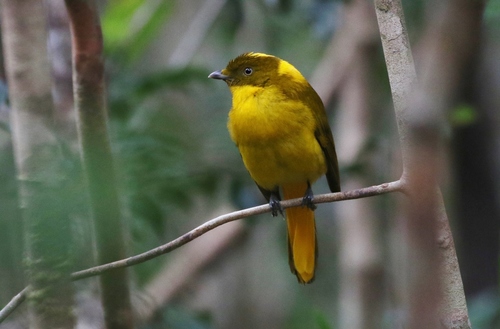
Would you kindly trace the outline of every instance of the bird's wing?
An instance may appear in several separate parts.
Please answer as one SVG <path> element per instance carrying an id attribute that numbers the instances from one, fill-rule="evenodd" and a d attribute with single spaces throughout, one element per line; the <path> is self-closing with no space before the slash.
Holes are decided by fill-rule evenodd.
<path id="1" fill-rule="evenodd" d="M 270 202 L 270 199 L 273 192 L 270 190 L 268 190 L 260 186 L 260 185 L 256 183 L 257 186 L 268 202 Z"/>
<path id="2" fill-rule="evenodd" d="M 332 192 L 340 192 L 340 186 L 339 171 L 336 153 L 331 131 L 329 127 L 320 126 L 315 130 L 315 135 L 324 153 L 327 167 L 327 171 L 326 175 L 329 187 Z"/>
<path id="3" fill-rule="evenodd" d="M 289 79 L 287 80 L 282 80 L 280 85 L 285 85 L 288 87 L 282 89 L 283 93 L 289 98 L 301 101 L 307 107 L 308 107 L 313 115 L 316 126 L 314 132 L 315 137 L 319 144 L 324 154 L 327 167 L 327 171 L 326 175 L 329 187 L 332 192 L 340 192 L 340 184 L 339 171 L 337 157 L 333 138 L 324 106 L 321 99 L 312 87 L 308 84 L 301 84 L 297 85 L 293 80 Z"/>
<path id="4" fill-rule="evenodd" d="M 340 192 L 340 183 L 338 163 L 333 137 L 324 106 L 319 96 L 313 91 L 313 93 L 308 93 L 309 104 L 312 104 L 311 110 L 315 118 L 316 126 L 314 134 L 325 156 L 327 171 L 326 175 L 329 187 L 332 192 Z"/>

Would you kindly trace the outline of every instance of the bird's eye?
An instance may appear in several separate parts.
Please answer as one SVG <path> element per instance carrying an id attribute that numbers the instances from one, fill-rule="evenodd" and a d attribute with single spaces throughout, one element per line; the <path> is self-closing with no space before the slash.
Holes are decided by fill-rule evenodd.
<path id="1" fill-rule="evenodd" d="M 244 74 L 248 76 L 252 74 L 253 73 L 253 69 L 249 67 L 246 67 L 244 70 Z"/>

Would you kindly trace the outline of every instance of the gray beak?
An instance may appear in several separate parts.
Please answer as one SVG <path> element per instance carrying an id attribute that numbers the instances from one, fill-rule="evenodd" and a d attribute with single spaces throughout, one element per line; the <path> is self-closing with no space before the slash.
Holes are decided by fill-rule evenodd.
<path id="1" fill-rule="evenodd" d="M 208 77 L 209 78 L 214 79 L 225 80 L 229 79 L 229 76 L 222 74 L 223 73 L 219 70 L 220 71 L 215 71 L 211 73 Z"/>

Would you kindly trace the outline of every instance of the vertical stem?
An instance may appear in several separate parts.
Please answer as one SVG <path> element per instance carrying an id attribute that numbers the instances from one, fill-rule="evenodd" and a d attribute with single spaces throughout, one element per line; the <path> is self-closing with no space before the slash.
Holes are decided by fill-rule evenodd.
<path id="1" fill-rule="evenodd" d="M 66 210 L 64 191 L 68 183 L 68 177 L 63 165 L 58 143 L 53 133 L 53 102 L 51 94 L 51 75 L 47 52 L 46 14 L 43 7 L 43 2 L 36 0 L 2 0 L 2 37 L 4 44 L 6 67 L 10 100 L 12 106 L 11 119 L 11 126 L 15 160 L 19 184 L 19 195 L 24 223 L 27 276 L 30 284 L 29 303 L 31 328 L 74 328 L 75 318 L 73 311 L 73 292 L 69 274 L 72 266 L 70 221 Z"/>
<path id="2" fill-rule="evenodd" d="M 442 197 L 437 184 L 441 165 L 442 141 L 440 130 L 445 108 L 450 98 L 450 89 L 436 87 L 447 84 L 446 79 L 436 86 L 431 83 L 440 80 L 439 69 L 428 72 L 418 84 L 400 0 L 375 0 L 376 12 L 391 86 L 401 145 L 403 162 L 403 177 L 409 197 L 406 217 L 403 224 L 406 228 L 411 250 L 408 264 L 411 268 L 409 312 L 409 328 L 470 328 L 462 283 L 456 254 L 447 216 Z M 435 56 L 428 58 L 427 67 L 435 65 Z"/>
<path id="3" fill-rule="evenodd" d="M 375 6 L 384 53 L 386 60 L 386 64 L 389 77 L 397 125 L 401 142 L 401 148 L 403 160 L 403 169 L 405 170 L 411 166 L 409 159 L 411 141 L 409 140 L 407 116 L 409 112 L 411 90 L 416 85 L 416 72 L 405 23 L 404 16 L 400 0 L 375 0 Z"/>
<path id="4" fill-rule="evenodd" d="M 436 166 L 434 154 L 427 154 L 427 148 L 417 148 L 408 119 L 411 110 L 410 103 L 410 97 L 412 89 L 416 84 L 416 74 L 401 4 L 400 0 L 376 1 L 376 10 L 393 99 L 394 107 L 400 139 L 403 164 L 403 177 L 409 193 L 406 216 L 402 219 L 409 245 L 409 252 L 404 258 L 408 258 L 406 272 L 410 274 L 405 295 L 408 309 L 408 327 L 413 329 L 422 328 L 435 329 L 439 328 L 438 309 L 441 298 L 437 256 L 436 237 L 435 198 L 430 196 L 436 195 L 434 189 L 436 182 Z M 426 161 L 433 164 L 430 168 L 419 164 Z M 436 140 L 437 136 L 431 133 L 429 139 Z"/>
<path id="5" fill-rule="evenodd" d="M 74 96 L 77 115 L 78 133 L 81 146 L 83 161 L 88 183 L 97 243 L 99 264 L 108 263 L 126 257 L 122 220 L 119 207 L 119 203 L 107 126 L 107 115 L 105 101 L 103 50 L 102 34 L 96 5 L 94 0 L 65 0 L 69 15 L 72 35 Z M 105 316 L 106 325 L 108 329 L 122 328 L 133 328 L 133 316 L 131 308 L 127 269 L 119 269 L 102 274 L 100 278 L 102 293 L 102 300 Z"/>

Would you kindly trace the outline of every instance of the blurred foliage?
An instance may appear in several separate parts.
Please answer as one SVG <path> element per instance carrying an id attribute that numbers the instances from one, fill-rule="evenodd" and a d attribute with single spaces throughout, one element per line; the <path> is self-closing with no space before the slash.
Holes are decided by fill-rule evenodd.
<path id="1" fill-rule="evenodd" d="M 133 61 L 138 60 L 148 44 L 152 42 L 158 34 L 161 28 L 166 22 L 174 4 L 174 1 L 152 0 L 112 0 L 108 1 L 101 19 L 101 23 L 105 40 L 105 50 L 107 54 L 112 54 L 118 57 L 126 63 L 131 64 Z"/>
<path id="2" fill-rule="evenodd" d="M 405 12 L 405 19 L 408 30 L 410 41 L 414 43 L 420 35 L 422 31 L 422 27 L 424 23 L 425 15 L 426 1 L 424 0 L 417 1 L 409 0 L 402 0 L 403 8 Z"/>
<path id="3" fill-rule="evenodd" d="M 229 175 L 233 201 L 247 204 L 248 194 L 245 187 L 250 180 L 241 163 L 237 150 L 230 141 L 225 124 L 229 102 L 229 93 L 225 87 L 207 79 L 208 73 L 221 67 L 201 67 L 209 63 L 194 64 L 180 70 L 167 66 L 149 68 L 145 61 L 162 30 L 168 26 L 170 14 L 181 5 L 176 1 L 112 0 L 105 6 L 102 22 L 107 60 L 109 106 L 112 142 L 116 154 L 119 182 L 134 244 L 134 253 L 150 249 L 182 233 L 182 221 L 197 195 L 215 195 L 218 182 L 225 181 Z M 324 14 L 325 5 L 332 12 L 331 1 L 319 1 L 310 3 L 307 18 L 303 14 L 304 4 L 288 1 L 255 1 L 256 8 L 265 16 L 264 24 L 270 52 L 279 53 L 279 49 L 294 42 L 299 49 L 298 39 L 308 39 L 316 28 L 331 34 L 332 27 Z M 229 45 L 234 43 L 238 32 L 249 19 L 248 2 L 231 0 L 226 3 L 213 29 L 215 34 L 207 33 L 207 41 Z M 134 268 L 140 283 L 144 283 L 158 268 L 162 261 L 154 260 Z M 322 42 L 318 34 L 316 46 L 310 51 L 319 54 Z M 291 30 L 294 25 L 302 27 L 292 34 Z M 227 101 L 225 108 L 220 102 L 221 96 Z M 227 158 L 220 148 L 224 148 L 230 154 Z M 227 62 L 231 57 L 226 54 L 222 59 Z"/>
<path id="4" fill-rule="evenodd" d="M 333 329 L 337 326 L 333 326 L 331 322 L 331 314 L 326 313 L 325 311 L 321 310 L 310 303 L 306 304 L 300 302 L 295 304 L 293 312 L 291 312 L 291 316 L 289 317 L 287 325 L 285 327 L 289 329 L 298 329 L 302 328 L 319 329 Z"/>
<path id="5" fill-rule="evenodd" d="M 179 113 L 180 109 L 161 96 L 167 89 L 188 98 L 189 85 L 208 81 L 205 71 L 190 68 L 181 71 L 166 70 L 145 75 L 136 75 L 126 70 L 111 77 L 109 88 L 109 106 L 113 144 L 117 157 L 119 181 L 131 226 L 133 240 L 136 244 L 135 253 L 158 246 L 165 238 L 165 226 L 177 211 L 189 208 L 193 197 L 198 192 L 212 192 L 215 186 L 216 178 L 212 176 L 209 167 L 204 167 L 201 159 L 196 156 L 202 153 L 200 149 L 202 145 L 194 131 L 190 120 Z M 150 262 L 137 267 L 140 282 L 144 282 L 154 271 L 158 262 Z"/>
<path id="6" fill-rule="evenodd" d="M 220 41 L 222 45 L 226 45 L 231 43 L 234 39 L 239 28 L 242 24 L 244 20 L 244 8 L 242 0 L 229 0 L 224 7 L 220 14 L 218 19 L 220 27 L 221 36 Z"/>
<path id="7" fill-rule="evenodd" d="M 10 299 L 13 296 L 24 287 L 24 279 L 23 270 L 21 266 L 21 261 L 23 253 L 23 235 L 21 223 L 19 219 L 20 213 L 18 207 L 16 175 L 11 143 L 10 134 L 3 130 L 0 130 L 0 208 L 2 211 L 0 218 L 0 274 L 2 278 L 0 281 L 0 306 L 5 305 Z"/>
<path id="8" fill-rule="evenodd" d="M 451 125 L 455 127 L 461 126 L 470 125 L 476 122 L 478 118 L 477 117 L 477 111 L 471 106 L 467 104 L 462 104 L 451 111 L 450 120 Z"/>
<path id="9" fill-rule="evenodd" d="M 229 92 L 223 83 L 206 79 L 209 73 L 224 66 L 229 60 L 243 51 L 264 51 L 288 59 L 306 76 L 310 76 L 341 19 L 340 10 L 344 1 L 326 0 L 227 0 L 212 26 L 204 34 L 203 41 L 188 67 L 181 70 L 167 66 L 169 52 L 177 45 L 165 37 L 169 29 L 181 36 L 192 22 L 176 20 L 176 10 L 187 6 L 197 7 L 200 1 L 146 0 L 107 0 L 103 11 L 102 20 L 107 63 L 108 97 L 112 145 L 116 158 L 117 175 L 134 254 L 153 248 L 177 236 L 205 218 L 191 218 L 191 210 L 200 196 L 214 201 L 222 186 L 229 189 L 230 201 L 238 207 L 248 207 L 262 202 L 261 196 L 244 168 L 237 150 L 230 140 L 226 127 L 227 113 L 231 105 Z M 394 121 L 393 114 L 380 108 L 388 103 L 388 79 L 382 52 L 378 48 L 373 69 L 377 82 L 373 84 L 374 91 L 372 133 L 362 152 L 351 166 L 342 168 L 342 177 L 377 172 L 369 178 L 378 183 L 393 174 L 394 167 L 386 164 L 394 158 L 392 151 L 396 146 L 388 140 Z M 290 329 L 301 328 L 336 329 L 332 289 L 325 289 L 317 282 L 307 291 L 314 291 L 314 296 L 296 288 L 293 302 L 284 326 Z M 160 309 L 154 321 L 143 326 L 144 329 L 167 328 L 203 329 L 214 328 L 210 314 L 198 314 L 183 304 Z M 7 219 L 18 215 L 6 201 L 15 203 L 16 186 L 11 147 L 1 147 L 0 152 L 0 205 Z M 488 323 L 498 323 L 498 300 L 486 298 L 469 307 L 474 326 L 486 329 Z M 81 196 L 82 173 L 77 163 L 79 156 L 70 143 L 60 139 L 69 166 L 76 177 L 71 208 L 85 209 L 85 197 Z M 418 39 L 425 13 L 425 1 L 402 0 L 412 41 Z M 161 257 L 133 268 L 140 287 L 156 274 L 166 258 Z M 473 107 L 464 104 L 453 111 L 449 120 L 455 125 L 472 124 L 477 115 Z M 498 27 L 500 14 L 500 0 L 489 0 L 485 16 L 488 26 Z M 383 196 L 379 201 L 381 213 L 388 215 L 395 208 L 393 200 Z M 0 141 L 10 145 L 8 122 L 0 120 Z M 77 237 L 80 254 L 89 253 L 88 238 Z M 75 220 L 75 231 L 91 231 L 82 220 Z M 0 229 L 0 241 L 10 241 L 11 236 L 4 236 L 9 230 Z M 0 83 L 0 103 L 4 100 L 4 85 Z M 86 217 L 84 210 L 75 211 L 75 217 Z M 327 298 L 328 303 L 317 302 Z"/>
<path id="10" fill-rule="evenodd" d="M 495 30 L 497 33 L 492 34 L 496 37 L 497 41 L 498 39 L 498 32 L 500 29 L 500 0 L 488 0 L 484 15 L 485 21 L 488 27 L 491 29 Z"/>
<path id="11" fill-rule="evenodd" d="M 470 320 L 472 324 L 474 329 L 491 329 L 500 328 L 500 299 L 499 292 L 491 290 L 492 291 L 486 291 L 482 293 L 468 301 L 468 308 L 470 316 Z"/>
<path id="12" fill-rule="evenodd" d="M 329 317 L 324 313 L 320 311 L 316 311 L 315 313 L 314 311 L 317 328 L 320 329 L 334 329 L 334 327 L 330 324 Z"/>
<path id="13" fill-rule="evenodd" d="M 178 329 L 207 329 L 214 328 L 209 324 L 210 320 L 208 316 L 203 314 L 197 315 L 189 312 L 183 308 L 177 307 L 168 307 L 158 314 L 156 315 L 155 319 L 148 324 L 140 328 L 143 329 L 161 329 L 165 328 Z"/>

